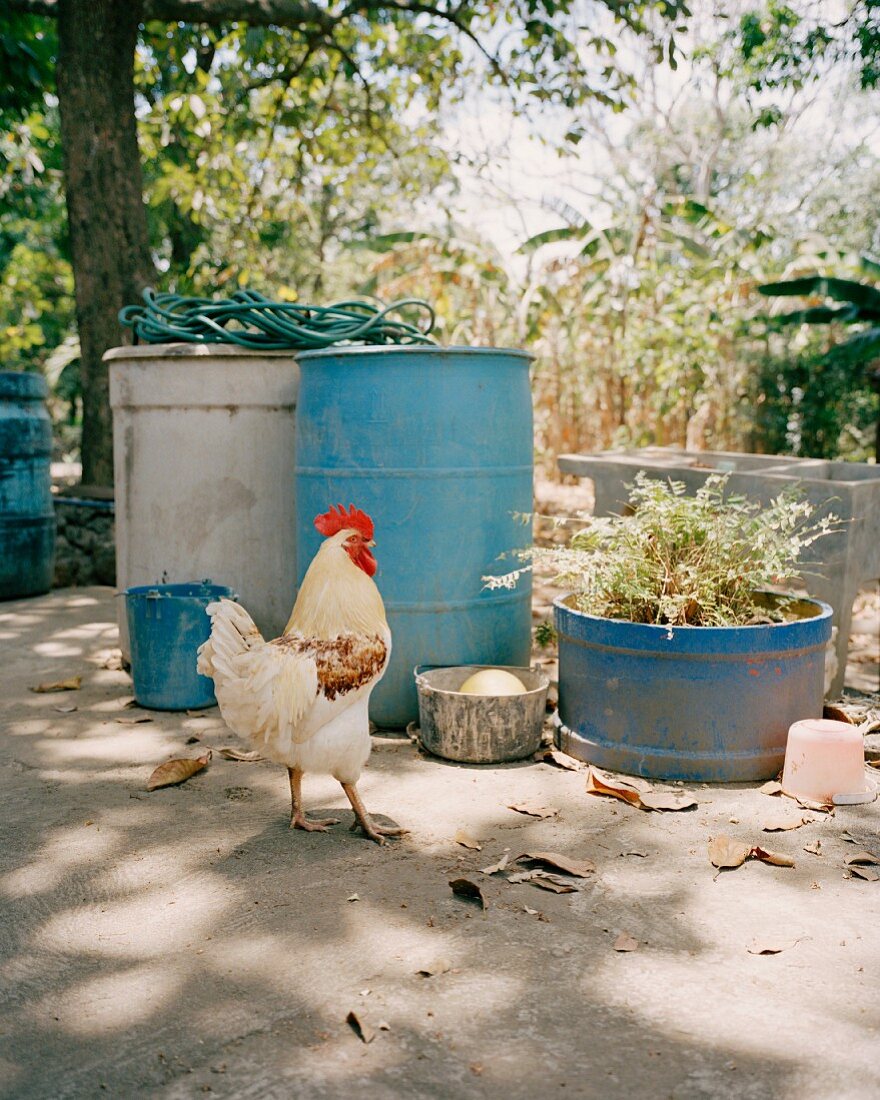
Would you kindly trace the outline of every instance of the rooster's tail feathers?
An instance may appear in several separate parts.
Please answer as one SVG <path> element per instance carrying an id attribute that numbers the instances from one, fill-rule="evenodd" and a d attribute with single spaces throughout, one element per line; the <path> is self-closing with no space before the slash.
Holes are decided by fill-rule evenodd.
<path id="1" fill-rule="evenodd" d="M 214 677 L 217 672 L 230 673 L 232 660 L 237 656 L 263 644 L 264 640 L 249 614 L 241 605 L 224 598 L 207 605 L 206 612 L 211 617 L 211 636 L 198 650 L 197 670 L 202 675 Z"/>
<path id="2" fill-rule="evenodd" d="M 314 659 L 287 652 L 285 648 L 266 643 L 247 612 L 238 604 L 223 598 L 206 609 L 212 620 L 211 637 L 198 650 L 198 672 L 213 678 L 217 701 L 226 724 L 237 733 L 250 738 L 255 747 L 264 749 L 270 746 L 282 754 L 288 752 L 304 714 L 314 702 L 318 689 L 317 671 Z"/>

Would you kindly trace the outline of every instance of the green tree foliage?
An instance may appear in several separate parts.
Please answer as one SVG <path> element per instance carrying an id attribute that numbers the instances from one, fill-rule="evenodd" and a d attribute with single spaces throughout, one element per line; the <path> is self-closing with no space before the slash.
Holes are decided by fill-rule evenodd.
<path id="1" fill-rule="evenodd" d="M 7 370 L 42 370 L 52 352 L 70 332 L 73 322 L 73 281 L 67 252 L 57 108 L 53 95 L 52 62 L 56 46 L 53 33 L 34 30 L 34 20 L 15 14 L 0 14 L 0 82 L 0 319 L 0 361 Z"/>
<path id="2" fill-rule="evenodd" d="M 796 451 L 822 457 L 832 457 L 842 448 L 841 431 L 844 424 L 855 435 L 867 414 L 875 420 L 874 458 L 880 458 L 880 409 L 869 390 L 880 391 L 880 290 L 868 282 L 816 274 L 759 286 L 760 293 L 772 297 L 808 299 L 801 308 L 772 316 L 771 327 L 818 326 L 831 329 L 831 344 L 819 354 L 788 354 L 764 365 L 775 369 L 777 408 L 789 406 L 787 435 L 795 434 Z M 880 264 L 864 255 L 861 267 L 872 274 L 880 273 Z"/>
<path id="3" fill-rule="evenodd" d="M 374 84 L 358 79 L 345 57 L 302 44 L 293 53 L 289 34 L 274 28 L 168 29 L 150 24 L 139 55 L 140 130 L 153 238 L 168 289 L 201 294 L 221 292 L 226 285 L 251 285 L 275 293 L 301 296 L 336 292 L 352 278 L 341 247 L 353 238 L 375 230 L 391 211 L 416 202 L 441 186 L 449 163 L 436 144 L 436 88 L 422 89 L 414 74 L 396 74 Z M 376 30 L 369 48 L 383 55 L 391 51 L 392 26 Z M 403 51 L 417 47 L 397 42 Z"/>
<path id="4" fill-rule="evenodd" d="M 283 296 L 326 295 L 357 280 L 356 256 L 342 246 L 383 229 L 390 211 L 426 203 L 449 178 L 449 161 L 434 141 L 444 109 L 482 86 L 502 88 L 515 110 L 525 112 L 534 104 L 571 106 L 591 98 L 618 110 L 632 86 L 632 77 L 615 57 L 620 29 L 650 38 L 659 56 L 676 58 L 676 21 L 689 15 L 684 0 L 472 0 L 448 6 L 407 0 L 331 5 L 240 0 L 240 4 L 145 0 L 136 69 L 136 99 L 153 257 L 162 287 L 209 294 L 229 285 L 256 285 Z M 49 73 L 56 51 L 50 18 L 57 14 L 57 0 L 12 0 L 12 15 L 2 24 L 3 48 L 18 79 L 3 90 L 0 113 L 14 124 L 14 140 L 24 148 L 29 115 L 39 111 L 57 145 L 57 123 Z M 41 333 L 7 324 L 10 342 L 28 340 L 43 350 L 14 361 L 24 367 L 43 366 L 71 309 L 57 311 L 51 322 L 28 287 Z M 0 219 L 10 231 L 26 215 L 27 187 L 51 194 L 46 173 L 34 162 L 35 176 L 7 198 Z M 0 316 L 13 317 L 26 308 L 17 289 L 25 287 L 3 264 L 5 287 Z M 86 364 L 89 401 L 107 393 L 93 347 Z M 105 477 L 108 440 L 95 440 L 95 461 Z M 116 198 L 113 191 L 79 204 L 87 211 Z M 57 276 L 67 277 L 63 244 L 57 244 Z M 107 300 L 105 309 L 114 316 L 120 303 Z M 106 219 L 106 226 L 126 223 L 122 216 Z M 118 264 L 128 263 L 122 240 Z M 94 316 L 93 290 L 85 316 Z M 67 5 L 73 20 L 80 0 Z M 107 419 L 90 421 L 103 432 Z"/>
<path id="5" fill-rule="evenodd" d="M 880 4 L 875 0 L 856 0 L 843 6 L 845 10 L 825 0 L 790 3 L 770 0 L 744 12 L 729 37 L 738 47 L 745 65 L 745 76 L 756 91 L 803 86 L 812 80 L 820 79 L 835 65 L 855 70 L 862 89 L 874 89 L 880 82 Z M 774 120 L 769 113 L 765 121 Z"/>

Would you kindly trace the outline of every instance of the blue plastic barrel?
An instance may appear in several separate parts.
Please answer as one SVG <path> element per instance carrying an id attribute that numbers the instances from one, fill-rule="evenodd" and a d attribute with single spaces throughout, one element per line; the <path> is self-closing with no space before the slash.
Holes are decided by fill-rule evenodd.
<path id="1" fill-rule="evenodd" d="M 831 636 L 832 609 L 825 603 L 804 600 L 795 610 L 804 616 L 789 622 L 749 626 L 661 626 L 597 617 L 577 611 L 566 597 L 553 602 L 559 644 L 559 746 L 571 755 L 601 767 L 651 778 L 709 782 L 743 782 L 773 778 L 783 765 L 788 729 L 795 720 L 822 716 L 826 646 Z"/>
<path id="2" fill-rule="evenodd" d="M 375 578 L 385 603 L 393 641 L 390 666 L 371 698 L 371 717 L 380 727 L 399 728 L 418 718 L 418 699 L 412 671 L 416 665 L 529 665 L 532 588 L 526 579 L 514 590 L 486 590 L 482 579 L 486 574 L 511 572 L 520 562 L 511 555 L 531 545 L 531 525 L 522 519 L 532 511 L 533 473 L 532 411 L 528 354 L 519 350 L 427 347 L 359 347 L 310 352 L 298 357 L 302 373 L 296 420 L 296 498 L 298 578 L 300 582 L 321 540 L 312 519 L 335 503 L 354 504 L 374 518 L 378 571 Z"/>
<path id="3" fill-rule="evenodd" d="M 208 707 L 216 704 L 213 680 L 196 673 L 197 649 L 210 636 L 210 620 L 205 610 L 209 603 L 222 597 L 238 599 L 231 588 L 205 582 L 184 584 L 160 584 L 131 587 L 124 592 L 131 647 L 131 671 L 136 702 L 143 707 L 161 710 L 181 710 Z"/>
<path id="4" fill-rule="evenodd" d="M 41 594 L 51 589 L 54 567 L 55 537 L 55 518 L 52 500 L 50 468 L 52 440 L 51 424 L 45 405 L 49 387 L 41 376 L 22 372 L 0 372 L 0 600 Z"/>

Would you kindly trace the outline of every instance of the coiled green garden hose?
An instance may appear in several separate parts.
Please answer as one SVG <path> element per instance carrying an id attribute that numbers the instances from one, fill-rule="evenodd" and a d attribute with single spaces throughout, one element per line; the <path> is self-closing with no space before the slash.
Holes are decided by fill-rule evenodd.
<path id="1" fill-rule="evenodd" d="M 119 313 L 119 322 L 132 328 L 136 339 L 148 343 L 190 342 L 199 343 L 226 343 L 262 350 L 300 350 L 325 348 L 343 342 L 383 345 L 435 344 L 430 336 L 435 316 L 432 307 L 422 299 L 402 299 L 383 307 L 369 302 L 353 300 L 320 306 L 274 301 L 253 290 L 240 290 L 224 300 L 180 296 L 147 288 L 143 293 L 144 303 L 125 307 Z M 429 324 L 424 328 L 390 316 L 408 305 L 426 311 Z"/>

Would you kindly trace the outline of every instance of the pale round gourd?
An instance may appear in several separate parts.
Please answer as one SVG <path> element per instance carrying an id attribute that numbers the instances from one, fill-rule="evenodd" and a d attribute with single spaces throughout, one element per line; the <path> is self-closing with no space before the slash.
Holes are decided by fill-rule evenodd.
<path id="1" fill-rule="evenodd" d="M 527 689 L 516 676 L 504 670 L 498 669 L 485 669 L 477 672 L 468 677 L 459 689 L 460 693 L 485 696 L 509 696 L 527 693 Z"/>

